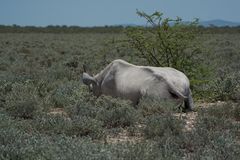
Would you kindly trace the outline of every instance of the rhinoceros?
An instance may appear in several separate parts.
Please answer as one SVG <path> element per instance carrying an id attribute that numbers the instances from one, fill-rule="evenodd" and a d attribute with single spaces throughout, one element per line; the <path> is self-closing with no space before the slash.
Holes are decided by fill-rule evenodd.
<path id="1" fill-rule="evenodd" d="M 107 65 L 104 69 L 94 76 L 90 76 L 86 71 L 83 72 L 82 79 L 83 83 L 88 86 L 95 96 L 100 96 L 101 94 L 108 95 L 114 97 L 119 97 L 125 99 L 131 100 L 135 106 L 138 104 L 142 97 L 152 97 L 156 98 L 160 100 L 172 100 L 176 102 L 180 105 L 184 103 L 185 110 L 192 110 L 194 106 L 193 104 L 193 100 L 190 88 L 190 84 L 189 80 L 185 74 L 173 68 L 167 67 L 138 66 L 129 63 L 120 59 L 112 61 L 109 65 Z"/>

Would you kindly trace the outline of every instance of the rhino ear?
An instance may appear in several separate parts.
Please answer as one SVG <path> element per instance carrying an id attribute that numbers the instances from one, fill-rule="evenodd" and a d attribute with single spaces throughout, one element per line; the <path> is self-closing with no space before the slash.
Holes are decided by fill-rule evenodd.
<path id="1" fill-rule="evenodd" d="M 87 73 L 84 72 L 82 76 L 82 80 L 84 84 L 89 86 L 91 84 L 95 84 L 96 86 L 97 82 L 92 76 L 91 76 Z"/>

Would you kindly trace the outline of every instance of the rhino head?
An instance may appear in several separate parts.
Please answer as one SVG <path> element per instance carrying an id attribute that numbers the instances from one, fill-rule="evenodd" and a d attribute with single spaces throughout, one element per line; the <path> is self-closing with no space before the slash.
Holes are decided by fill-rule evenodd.
<path id="1" fill-rule="evenodd" d="M 99 83 L 98 82 L 94 77 L 89 75 L 87 72 L 83 72 L 82 77 L 82 81 L 84 84 L 88 86 L 90 92 L 94 92 L 92 93 L 96 96 L 100 96 L 101 92 Z"/>

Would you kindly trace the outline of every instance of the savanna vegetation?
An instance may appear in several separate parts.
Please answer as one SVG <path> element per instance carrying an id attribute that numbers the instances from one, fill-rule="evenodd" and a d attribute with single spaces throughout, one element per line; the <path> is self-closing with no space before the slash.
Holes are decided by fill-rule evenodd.
<path id="1" fill-rule="evenodd" d="M 168 25 L 169 19 L 165 19 L 159 26 L 147 27 L 109 27 L 85 28 L 61 26 L 49 26 L 45 28 L 11 26 L 0 26 L 0 159 L 110 159 L 236 159 L 240 158 L 240 51 L 240 35 L 239 28 L 207 28 L 177 24 L 174 26 Z M 185 113 L 166 102 L 162 102 L 156 99 L 143 99 L 137 107 L 133 107 L 129 101 L 103 96 L 95 98 L 81 82 L 82 65 L 87 64 L 91 73 L 97 73 L 113 60 L 119 58 L 134 64 L 143 65 L 172 66 L 182 71 L 190 77 L 195 103 L 195 112 Z M 147 18 L 161 17 L 161 14 L 146 15 L 139 11 L 140 16 Z M 169 43 L 165 47 L 157 43 Z M 169 39 L 173 33 L 176 38 Z M 174 22 L 180 22 L 179 18 Z M 167 54 L 170 50 L 172 55 Z M 163 35 L 154 34 L 158 32 Z M 183 38 L 180 42 L 178 38 Z M 160 57 L 164 55 L 166 59 Z"/>

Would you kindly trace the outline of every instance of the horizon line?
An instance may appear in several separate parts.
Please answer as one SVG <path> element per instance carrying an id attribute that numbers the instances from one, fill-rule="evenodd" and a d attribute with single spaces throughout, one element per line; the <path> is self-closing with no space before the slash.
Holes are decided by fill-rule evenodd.
<path id="1" fill-rule="evenodd" d="M 12 23 L 14 24 L 1 24 L 0 22 L 0 26 L 8 26 L 25 27 L 44 27 L 42 28 L 47 27 L 53 26 L 55 27 L 59 26 L 60 27 L 80 27 L 85 28 L 102 27 L 118 27 L 123 26 L 121 27 L 134 26 L 147 26 L 146 22 L 145 24 L 126 23 L 118 24 L 113 24 L 97 25 L 86 25 L 72 24 L 55 24 L 39 25 L 28 24 L 26 25 L 18 24 Z M 232 26 L 236 25 L 240 25 L 240 22 L 235 21 L 231 21 L 220 19 L 214 19 L 210 20 L 205 20 L 199 21 L 200 27 L 201 25 L 201 23 L 210 23 L 207 25 L 211 25 L 210 21 L 211 22 L 216 21 L 228 23 L 232 23 L 231 27 Z M 189 21 L 182 21 L 183 23 L 187 22 L 191 22 Z M 224 25 L 227 26 L 229 25 Z"/>

